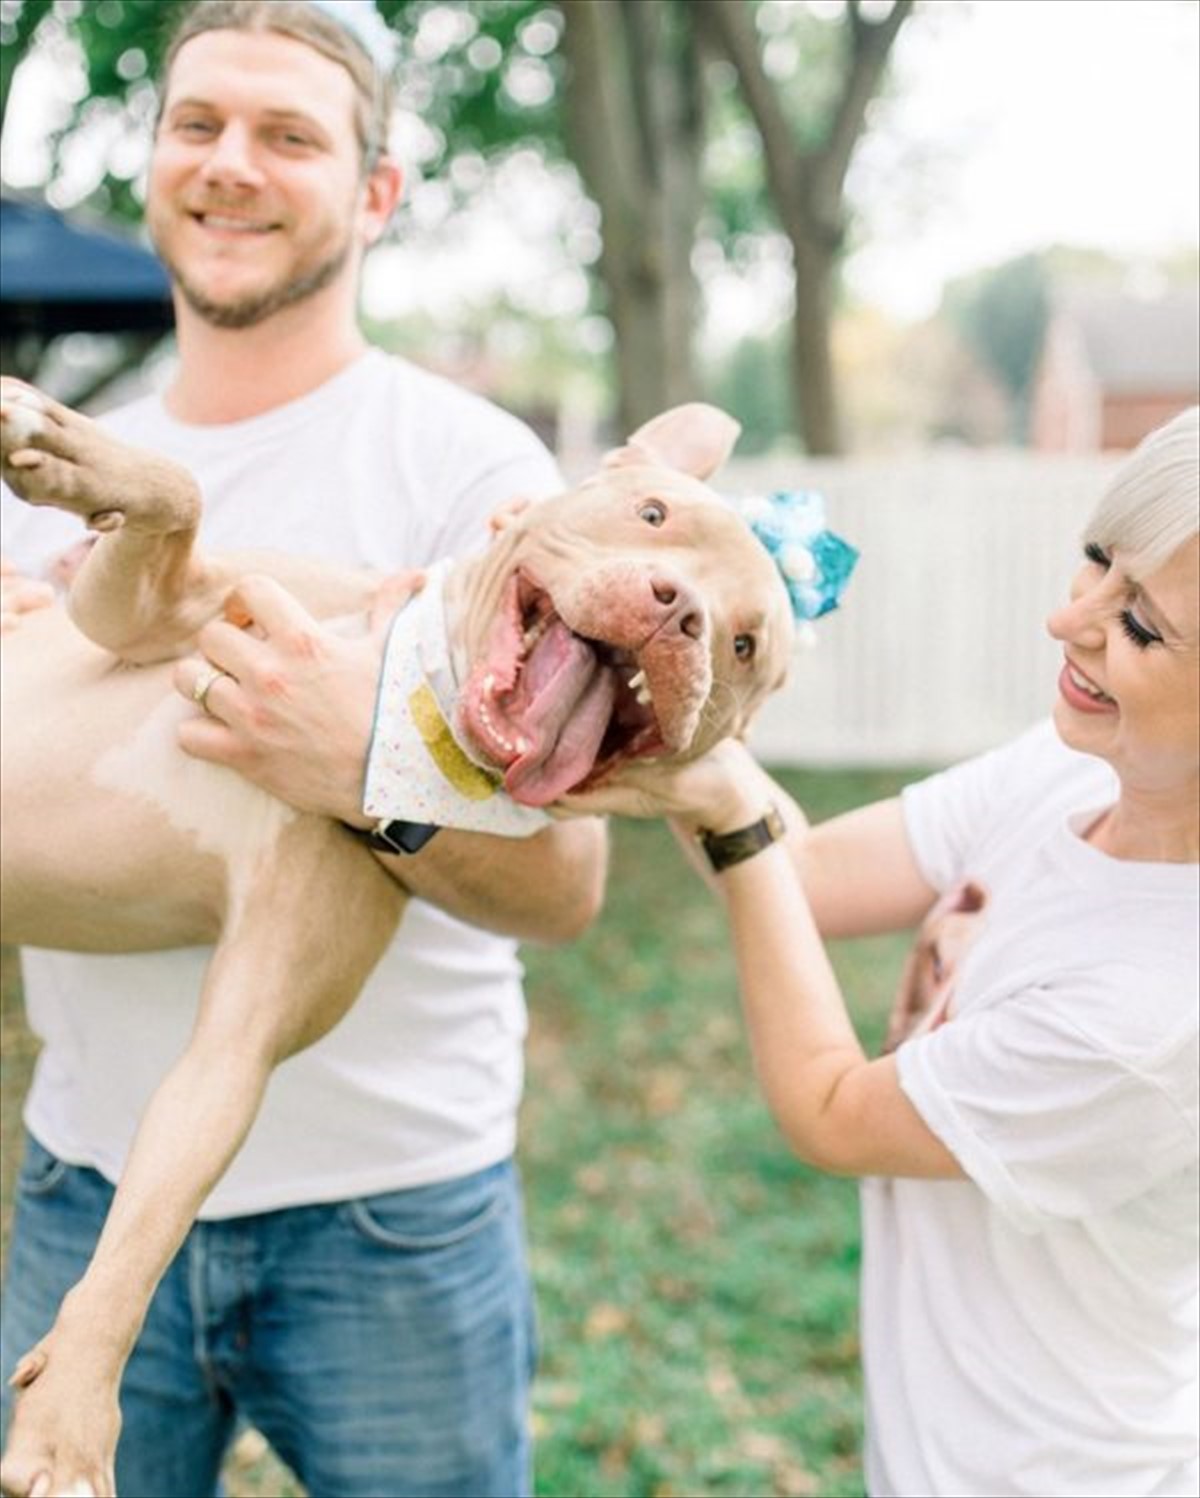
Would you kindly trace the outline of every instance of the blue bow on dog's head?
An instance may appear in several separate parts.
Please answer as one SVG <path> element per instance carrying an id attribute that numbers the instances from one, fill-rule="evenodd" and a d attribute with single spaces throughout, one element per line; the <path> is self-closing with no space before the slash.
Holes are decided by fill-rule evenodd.
<path id="1" fill-rule="evenodd" d="M 755 496 L 737 501 L 739 510 L 756 536 L 774 559 L 782 577 L 797 621 L 811 621 L 835 609 L 859 557 L 858 551 L 826 527 L 823 496 L 813 491 L 776 491 L 767 496 Z"/>

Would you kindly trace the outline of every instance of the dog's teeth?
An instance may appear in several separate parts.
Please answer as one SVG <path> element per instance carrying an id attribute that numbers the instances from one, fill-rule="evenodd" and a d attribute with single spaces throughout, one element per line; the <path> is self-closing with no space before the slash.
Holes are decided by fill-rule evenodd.
<path id="1" fill-rule="evenodd" d="M 480 719 L 494 742 L 503 752 L 513 756 L 525 754 L 529 748 L 528 741 L 523 737 L 518 737 L 514 743 L 500 732 L 485 702 L 480 704 L 478 710 Z M 490 676 L 485 680 L 485 687 L 489 687 L 494 678 Z"/>
<path id="2" fill-rule="evenodd" d="M 652 705 L 652 698 L 644 669 L 640 669 L 628 679 L 627 685 L 635 693 L 636 699 L 641 706 L 648 707 Z"/>
<path id="3" fill-rule="evenodd" d="M 548 615 L 535 621 L 525 632 L 523 639 L 523 648 L 528 653 L 539 640 L 545 632 L 549 622 Z"/>
<path id="4" fill-rule="evenodd" d="M 483 687 L 486 692 L 490 693 L 494 690 L 495 680 L 494 675 L 489 673 L 484 679 L 483 683 Z"/>

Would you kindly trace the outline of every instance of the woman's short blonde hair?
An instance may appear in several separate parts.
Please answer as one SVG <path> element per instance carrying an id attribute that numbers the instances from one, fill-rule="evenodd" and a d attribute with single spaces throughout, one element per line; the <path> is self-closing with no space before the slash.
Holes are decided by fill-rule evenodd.
<path id="1" fill-rule="evenodd" d="M 207 31 L 224 30 L 274 32 L 302 42 L 346 69 L 355 85 L 355 126 L 362 152 L 362 170 L 368 174 L 386 150 L 393 99 L 391 81 L 352 32 L 326 12 L 304 0 L 199 0 L 184 10 L 168 41 L 162 69 L 163 94 L 175 57 L 186 42 Z"/>
<path id="2" fill-rule="evenodd" d="M 1147 436 L 1121 466 L 1085 528 L 1084 542 L 1099 546 L 1104 552 L 1120 551 L 1122 570 L 1140 579 L 1160 568 L 1182 544 L 1200 532 L 1200 407 L 1192 406 Z"/>

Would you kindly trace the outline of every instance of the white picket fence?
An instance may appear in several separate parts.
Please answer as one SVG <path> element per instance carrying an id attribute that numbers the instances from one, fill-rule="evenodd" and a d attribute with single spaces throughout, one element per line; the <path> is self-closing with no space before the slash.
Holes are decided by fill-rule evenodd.
<path id="1" fill-rule="evenodd" d="M 1053 458 L 1015 452 L 953 452 L 882 461 L 732 462 L 718 480 L 728 494 L 761 493 L 773 488 L 815 487 L 826 495 L 831 526 L 861 550 L 861 560 L 838 611 L 816 623 L 817 645 L 796 655 L 786 688 L 765 706 L 753 728 L 752 745 L 768 764 L 931 765 L 945 763 L 1004 741 L 1050 711 L 1062 654 L 1043 629 L 1045 616 L 1060 598 L 1079 559 L 1080 528 L 1116 466 L 1114 458 Z"/>

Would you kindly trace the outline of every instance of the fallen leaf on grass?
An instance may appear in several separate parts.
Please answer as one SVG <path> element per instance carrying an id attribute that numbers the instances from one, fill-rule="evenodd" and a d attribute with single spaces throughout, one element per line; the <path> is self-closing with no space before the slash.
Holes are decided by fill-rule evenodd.
<path id="1" fill-rule="evenodd" d="M 707 1370 L 705 1380 L 706 1386 L 710 1394 L 726 1414 L 735 1417 L 745 1417 L 750 1412 L 750 1404 L 744 1393 L 736 1376 L 728 1366 L 723 1364 L 712 1364 Z"/>
<path id="2" fill-rule="evenodd" d="M 584 1325 L 584 1335 L 589 1340 L 595 1340 L 624 1332 L 628 1328 L 630 1320 L 629 1312 L 623 1308 L 610 1303 L 599 1302 L 589 1312 Z"/>
<path id="3" fill-rule="evenodd" d="M 590 1196 L 598 1196 L 604 1193 L 608 1186 L 608 1178 L 607 1173 L 603 1167 L 595 1163 L 581 1166 L 574 1174 L 574 1183 L 579 1190 Z"/>
<path id="4" fill-rule="evenodd" d="M 784 1457 L 786 1453 L 786 1446 L 783 1440 L 776 1435 L 751 1429 L 741 1433 L 738 1439 L 739 1450 L 748 1460 L 765 1463 L 775 1461 Z"/>
<path id="5" fill-rule="evenodd" d="M 651 1118 L 664 1118 L 677 1113 L 685 1101 L 687 1080 L 684 1072 L 677 1068 L 666 1067 L 653 1070 L 649 1075 L 643 1089 L 643 1101 L 647 1115 Z"/>
<path id="6" fill-rule="evenodd" d="M 625 1476 L 629 1462 L 629 1450 L 624 1440 L 619 1440 L 608 1447 L 600 1454 L 599 1467 L 603 1476 L 610 1481 L 615 1481 Z"/>
<path id="7" fill-rule="evenodd" d="M 541 1378 L 534 1385 L 534 1399 L 536 1404 L 556 1408 L 567 1408 L 577 1403 L 580 1397 L 581 1389 L 577 1383 Z"/>
<path id="8" fill-rule="evenodd" d="M 637 1446 L 641 1447 L 662 1445 L 666 1431 L 666 1424 L 662 1415 L 640 1412 L 634 1416 L 632 1424 L 632 1437 Z"/>
<path id="9" fill-rule="evenodd" d="M 772 1481 L 776 1498 L 814 1498 L 821 1490 L 815 1475 L 795 1461 L 783 1461 L 772 1465 Z"/>

